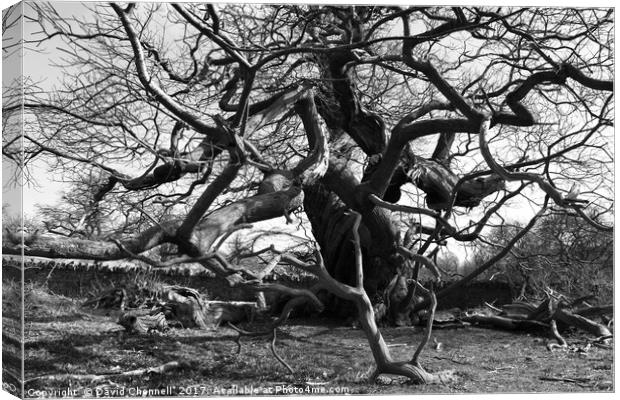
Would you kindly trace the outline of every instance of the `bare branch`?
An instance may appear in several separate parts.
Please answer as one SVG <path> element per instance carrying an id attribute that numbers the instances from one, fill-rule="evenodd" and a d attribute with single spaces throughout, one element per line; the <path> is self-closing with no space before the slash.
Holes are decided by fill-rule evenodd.
<path id="1" fill-rule="evenodd" d="M 142 46 L 136 33 L 128 19 L 128 11 L 121 8 L 118 4 L 112 3 L 111 5 L 121 21 L 129 39 L 135 56 L 135 61 L 136 67 L 140 81 L 146 90 L 150 92 L 158 101 L 174 114 L 197 131 L 215 138 L 220 141 L 225 143 L 230 140 L 226 137 L 226 132 L 221 129 L 207 125 L 197 116 L 193 114 L 155 84 L 146 67 L 144 54 Z"/>

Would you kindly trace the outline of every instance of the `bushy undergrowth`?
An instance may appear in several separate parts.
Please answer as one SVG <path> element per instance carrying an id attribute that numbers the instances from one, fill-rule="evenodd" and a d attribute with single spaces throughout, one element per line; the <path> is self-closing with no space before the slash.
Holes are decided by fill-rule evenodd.
<path id="1" fill-rule="evenodd" d="M 610 303 L 613 298 L 613 233 L 598 230 L 578 217 L 564 214 L 551 214 L 538 221 L 536 226 L 519 241 L 508 255 L 480 277 L 482 279 L 503 279 L 513 286 L 515 293 L 529 297 L 540 297 L 549 288 L 571 297 L 579 297 L 593 295 L 597 303 Z M 480 246 L 476 254 L 465 269 L 473 269 L 499 251 L 522 227 L 518 224 L 498 226 L 487 235 L 487 244 Z"/>

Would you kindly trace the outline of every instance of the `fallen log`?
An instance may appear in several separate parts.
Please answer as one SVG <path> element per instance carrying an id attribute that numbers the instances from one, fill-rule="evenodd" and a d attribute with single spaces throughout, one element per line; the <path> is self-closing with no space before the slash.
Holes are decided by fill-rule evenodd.
<path id="1" fill-rule="evenodd" d="M 580 315 L 575 314 L 569 311 L 562 308 L 557 308 L 554 314 L 554 317 L 557 321 L 569 326 L 573 326 L 580 329 L 591 333 L 597 336 L 607 336 L 612 334 L 607 327 L 603 325 L 584 317 Z"/>
<path id="2" fill-rule="evenodd" d="M 536 307 L 530 304 L 522 302 L 515 302 L 515 303 L 503 305 L 500 315 L 510 318 L 517 318 L 521 319 L 525 318 L 529 315 L 536 310 Z"/>
<path id="3" fill-rule="evenodd" d="M 478 314 L 461 316 L 460 321 L 495 327 L 507 330 L 531 330 L 550 329 L 553 337 L 557 339 L 559 344 L 549 344 L 548 347 L 554 348 L 558 347 L 566 348 L 567 344 L 560 334 L 560 330 L 570 327 L 574 327 L 600 337 L 611 337 L 611 333 L 607 326 L 596 322 L 586 317 L 608 315 L 613 313 L 613 305 L 589 306 L 572 311 L 565 300 L 558 300 L 548 295 L 546 299 L 536 306 L 528 303 L 517 302 L 503 306 L 499 315 L 486 315 Z M 570 304 L 583 304 L 574 302 Z"/>
<path id="4" fill-rule="evenodd" d="M 447 321 L 440 321 L 434 320 L 433 323 L 433 329 L 455 329 L 464 328 L 467 326 L 461 320 Z"/>
<path id="5" fill-rule="evenodd" d="M 490 316 L 474 314 L 461 317 L 460 321 L 483 325 L 488 325 L 508 330 L 534 330 L 549 329 L 549 324 L 538 321 L 504 317 L 505 316 Z"/>
<path id="6" fill-rule="evenodd" d="M 577 315 L 588 318 L 594 316 L 608 315 L 613 314 L 613 305 L 609 304 L 610 305 L 594 306 L 586 307 L 574 310 L 572 312 Z"/>

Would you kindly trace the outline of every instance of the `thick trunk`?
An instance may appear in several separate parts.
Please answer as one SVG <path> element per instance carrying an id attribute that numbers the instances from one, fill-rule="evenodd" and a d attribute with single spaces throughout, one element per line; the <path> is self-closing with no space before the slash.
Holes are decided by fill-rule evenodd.
<path id="1" fill-rule="evenodd" d="M 365 333 L 371 349 L 376 365 L 375 377 L 381 374 L 390 374 L 402 376 L 409 378 L 413 384 L 422 384 L 447 383 L 454 380 L 454 376 L 453 371 L 441 371 L 435 374 L 427 372 L 417 361 L 417 356 L 416 354 L 410 362 L 395 362 L 390 355 L 389 349 L 378 328 L 375 320 L 372 305 L 367 295 L 364 293 L 355 299 L 360 324 Z"/>
<path id="2" fill-rule="evenodd" d="M 401 244 L 397 228 L 391 219 L 391 212 L 370 202 L 369 195 L 374 194 L 390 202 L 396 202 L 400 197 L 400 187 L 410 181 L 427 193 L 427 205 L 436 210 L 449 208 L 452 204 L 452 194 L 457 187 L 454 205 L 472 207 L 478 205 L 484 196 L 503 188 L 503 182 L 495 177 L 459 182 L 458 177 L 447 167 L 450 148 L 457 132 L 477 130 L 477 124 L 464 125 L 443 121 L 437 123 L 425 121 L 420 132 L 416 127 L 397 125 L 389 141 L 383 119 L 365 107 L 355 88 L 354 69 L 346 67 L 349 63 L 358 59 L 359 54 L 347 49 L 327 55 L 315 54 L 323 78 L 317 101 L 317 109 L 330 131 L 332 153 L 327 171 L 320 184 L 305 187 L 305 208 L 329 271 L 339 281 L 350 284 L 354 281 L 354 273 L 349 221 L 345 214 L 346 209 L 352 209 L 363 215 L 360 232 L 365 278 L 364 286 L 372 300 L 386 298 L 384 292 L 395 273 L 406 270 L 405 260 L 397 255 L 396 250 Z M 417 137 L 439 133 L 441 137 L 434 156 L 438 160 L 425 160 L 414 155 L 406 144 Z M 352 169 L 363 165 L 367 156 L 371 156 L 369 166 L 363 175 L 353 173 Z M 350 147 L 338 145 L 347 142 L 348 137 L 364 154 L 355 157 Z M 393 304 L 400 309 L 406 309 L 400 299 Z"/>
<path id="3" fill-rule="evenodd" d="M 351 231 L 352 221 L 350 215 L 346 213 L 349 208 L 336 195 L 320 183 L 311 187 L 305 187 L 304 208 L 312 226 L 313 233 L 321 248 L 321 252 L 328 270 L 333 277 L 339 281 L 351 285 L 355 282 L 354 250 Z M 394 256 L 398 241 L 394 224 L 389 217 L 388 213 L 381 209 L 376 208 L 371 211 L 362 214 L 362 225 L 360 229 L 360 240 L 362 249 L 364 270 L 364 286 L 370 297 L 375 301 L 384 297 L 384 292 L 395 273 L 401 266 L 402 258 Z M 336 311 L 340 314 L 350 316 L 354 310 L 351 304 L 344 306 L 341 301 L 335 298 L 333 303 L 328 305 L 327 309 Z"/>

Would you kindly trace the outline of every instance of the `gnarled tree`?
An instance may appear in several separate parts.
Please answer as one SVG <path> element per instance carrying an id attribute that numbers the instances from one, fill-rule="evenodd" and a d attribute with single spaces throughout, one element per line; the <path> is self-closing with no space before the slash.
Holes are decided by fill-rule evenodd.
<path id="1" fill-rule="evenodd" d="M 83 182 L 91 199 L 79 203 L 73 225 L 54 229 L 64 235 L 41 235 L 23 244 L 15 234 L 3 237 L 3 253 L 102 260 L 136 258 L 159 266 L 198 261 L 229 284 L 260 291 L 278 290 L 323 306 L 315 294 L 322 288 L 355 304 L 381 372 L 403 374 L 423 383 L 437 379 L 421 370 L 415 355 L 410 363 L 393 363 L 375 324 L 371 304 L 403 277 L 417 277 L 421 266 L 441 275 L 431 257 L 448 241 L 476 242 L 489 222 L 505 217 L 508 205 L 532 216 L 528 225 L 457 286 L 494 265 L 549 207 L 579 215 L 598 229 L 608 230 L 613 198 L 608 167 L 614 162 L 610 140 L 613 128 L 613 10 L 521 8 L 167 4 L 91 4 L 74 7 L 31 3 L 25 11 L 31 35 L 25 39 L 27 53 L 58 46 L 63 52 L 48 68 L 64 74 L 57 84 L 30 84 L 4 105 L 5 116 L 25 110 L 24 158 L 18 141 L 6 141 L 2 156 L 30 169 L 37 160 L 50 163 L 63 179 Z M 319 285 L 309 290 L 262 282 L 262 278 L 231 264 L 218 250 L 222 238 L 253 223 L 284 216 L 287 223 L 302 208 L 321 251 L 313 265 L 268 248 L 278 262 L 293 264 L 319 276 Z M 83 236 L 84 226 L 95 218 L 125 226 L 97 236 Z M 417 285 L 411 285 L 405 296 L 390 302 L 395 314 L 409 309 Z M 166 244 L 175 248 L 178 256 L 164 260 L 152 259 L 147 251 Z M 568 191 L 573 182 L 583 181 L 580 195 Z M 128 236 L 133 226 L 150 226 Z"/>

